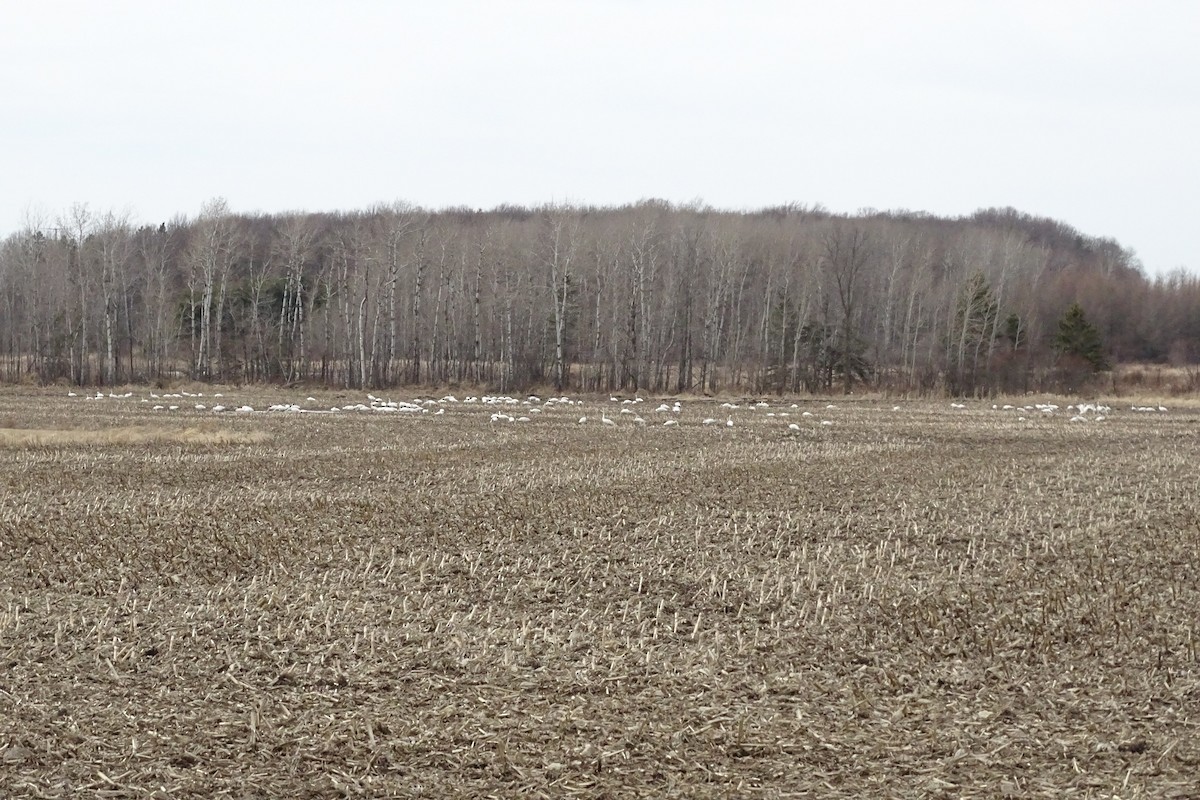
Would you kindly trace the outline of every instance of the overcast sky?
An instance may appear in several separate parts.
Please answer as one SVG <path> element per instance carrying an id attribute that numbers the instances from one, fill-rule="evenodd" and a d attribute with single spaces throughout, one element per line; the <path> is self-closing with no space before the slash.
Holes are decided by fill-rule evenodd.
<path id="1" fill-rule="evenodd" d="M 562 201 L 609 205 L 655 197 L 741 209 L 799 201 L 845 211 L 904 208 L 951 216 L 999 205 L 1060 219 L 1089 235 L 1112 237 L 1136 252 L 1150 273 L 1200 265 L 1200 2 L 706 2 L 702 0 L 335 2 L 121 2 L 0 0 L 0 235 L 20 229 L 30 212 L 52 218 L 77 201 L 152 223 L 198 213 L 205 200 L 223 196 L 234 211 L 347 210 L 400 199 L 431 207 Z"/>

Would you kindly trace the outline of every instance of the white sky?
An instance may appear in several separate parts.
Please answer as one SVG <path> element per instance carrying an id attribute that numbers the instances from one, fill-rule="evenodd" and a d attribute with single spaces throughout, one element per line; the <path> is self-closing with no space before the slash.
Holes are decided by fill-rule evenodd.
<path id="1" fill-rule="evenodd" d="M 348 210 L 400 199 L 432 207 L 563 201 L 612 205 L 652 197 L 745 209 L 794 201 L 838 210 L 905 208 L 952 216 L 998 205 L 1058 218 L 1090 235 L 1109 236 L 1135 251 L 1151 274 L 1182 266 L 1200 272 L 1200 3 L 1060 1 L 842 2 L 593 0 L 356 2 L 0 0 L 0 236 L 20 228 L 30 211 L 53 217 L 77 201 L 150 223 L 198 213 L 205 200 L 224 196 L 235 211 Z"/>

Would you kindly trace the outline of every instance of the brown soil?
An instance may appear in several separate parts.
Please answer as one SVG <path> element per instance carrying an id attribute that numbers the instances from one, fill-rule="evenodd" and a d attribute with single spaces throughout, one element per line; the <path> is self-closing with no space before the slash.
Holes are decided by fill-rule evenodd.
<path id="1" fill-rule="evenodd" d="M 761 797 L 1188 797 L 1200 794 L 1200 723 L 1197 453 L 1200 414 L 1111 412 L 1104 422 L 991 410 L 991 405 L 800 403 L 800 408 L 734 409 L 688 401 L 674 428 L 648 403 L 637 406 L 644 428 L 604 397 L 580 406 L 506 409 L 530 423 L 490 422 L 491 406 L 445 404 L 445 414 L 220 414 L 192 410 L 154 416 L 137 395 L 124 401 L 0 395 L 0 417 L 21 420 L 0 458 L 0 796 L 214 797 L 464 796 Z M 245 395 L 222 402 L 266 407 L 267 401 Z M 86 437 L 62 431 L 126 431 Z"/>

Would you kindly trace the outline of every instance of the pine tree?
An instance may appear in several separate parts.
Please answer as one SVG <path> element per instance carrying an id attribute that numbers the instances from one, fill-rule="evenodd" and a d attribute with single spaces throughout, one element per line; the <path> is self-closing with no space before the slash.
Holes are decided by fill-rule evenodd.
<path id="1" fill-rule="evenodd" d="M 956 394 L 968 394 L 974 392 L 980 379 L 981 368 L 985 368 L 991 357 L 997 331 L 999 304 L 983 273 L 979 272 L 974 275 L 963 288 L 958 299 L 954 329 L 950 332 L 949 359 L 951 390 Z"/>
<path id="2" fill-rule="evenodd" d="M 1082 307 L 1077 301 L 1069 307 L 1059 322 L 1055 342 L 1055 349 L 1063 356 L 1075 357 L 1090 365 L 1095 372 L 1110 368 L 1105 355 L 1103 345 L 1098 331 L 1087 319 Z"/>
<path id="3" fill-rule="evenodd" d="M 1025 345 L 1025 334 L 1022 321 L 1018 314 L 1014 312 L 1009 314 L 1005 322 L 1005 336 L 1014 352 Z"/>

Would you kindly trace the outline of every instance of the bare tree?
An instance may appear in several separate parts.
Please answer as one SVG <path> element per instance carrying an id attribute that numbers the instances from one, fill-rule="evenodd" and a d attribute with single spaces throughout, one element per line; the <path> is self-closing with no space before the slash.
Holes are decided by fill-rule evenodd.
<path id="1" fill-rule="evenodd" d="M 843 379 L 843 393 L 849 394 L 856 371 L 855 359 L 857 346 L 856 315 L 861 298 L 867 270 L 873 256 L 870 240 L 865 230 L 857 224 L 847 225 L 838 224 L 823 236 L 823 264 L 830 277 L 835 288 L 841 314 L 839 325 L 839 354 Z"/>
<path id="2" fill-rule="evenodd" d="M 221 331 L 227 282 L 232 261 L 232 228 L 228 206 L 222 198 L 208 201 L 203 207 L 188 252 L 190 270 L 189 291 L 191 298 L 190 317 L 194 328 L 198 321 L 199 331 L 193 330 L 194 348 L 193 375 L 202 379 L 220 378 L 222 374 Z"/>
<path id="3" fill-rule="evenodd" d="M 581 220 L 573 211 L 564 208 L 550 207 L 543 212 L 542 250 L 553 310 L 554 342 L 554 356 L 552 376 L 556 389 L 562 390 L 567 377 L 565 356 L 568 307 L 571 297 L 573 275 Z"/>
<path id="4" fill-rule="evenodd" d="M 119 305 L 128 295 L 126 281 L 129 262 L 133 252 L 131 231 L 127 215 L 119 216 L 109 211 L 97 221 L 96 230 L 100 262 L 99 281 L 104 349 L 100 365 L 101 383 L 114 384 L 119 378 L 117 371 L 117 332 Z"/>
<path id="5" fill-rule="evenodd" d="M 310 380 L 357 387 L 471 381 L 508 391 L 547 382 L 562 390 L 705 391 L 850 390 L 860 377 L 878 387 L 921 391 L 1027 389 L 1041 385 L 1054 361 L 1047 337 L 1068 304 L 1081 301 L 1116 356 L 1184 362 L 1200 356 L 1200 303 L 1189 280 L 1148 281 L 1133 255 L 1109 240 L 1091 239 L 1060 223 L 999 209 L 952 221 L 895 211 L 846 217 L 796 206 L 746 213 L 650 201 L 612 209 L 502 207 L 488 212 L 460 209 L 431 212 L 401 204 L 350 214 L 237 216 L 220 200 L 207 203 L 198 219 L 133 231 L 128 219 L 75 205 L 54 227 L 32 226 L 0 241 L 0 378 L 118 382 L 142 377 L 170 378 L 181 363 L 194 378 Z"/>
<path id="6" fill-rule="evenodd" d="M 73 353 L 73 377 L 76 383 L 83 385 L 90 384 L 92 377 L 90 362 L 89 331 L 91 296 L 94 289 L 94 259 L 90 251 L 89 239 L 95 220 L 86 203 L 76 203 L 59 222 L 58 228 L 64 235 L 69 247 L 69 270 L 78 302 L 75 313 L 70 316 L 70 336 L 74 342 Z"/>

